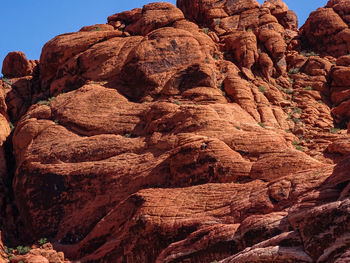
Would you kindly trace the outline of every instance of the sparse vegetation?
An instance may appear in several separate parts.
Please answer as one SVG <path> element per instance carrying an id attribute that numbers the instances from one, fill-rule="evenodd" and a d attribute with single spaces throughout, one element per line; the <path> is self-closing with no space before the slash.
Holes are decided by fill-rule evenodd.
<path id="1" fill-rule="evenodd" d="M 290 84 L 293 84 L 294 83 L 294 79 L 290 78 L 289 79 Z"/>
<path id="2" fill-rule="evenodd" d="M 126 138 L 131 138 L 132 136 L 132 134 L 130 133 L 125 133 L 124 136 Z"/>
<path id="3" fill-rule="evenodd" d="M 221 20 L 220 18 L 216 18 L 215 21 L 215 22 L 218 26 L 219 24 L 220 26 Z"/>
<path id="4" fill-rule="evenodd" d="M 258 122 L 258 125 L 262 127 L 263 128 L 265 128 L 265 124 L 262 122 Z"/>
<path id="5" fill-rule="evenodd" d="M 260 92 L 263 92 L 261 93 L 265 94 L 266 90 L 264 86 L 259 86 L 258 88 Z"/>
<path id="6" fill-rule="evenodd" d="M 225 96 L 227 95 L 225 91 L 222 91 L 222 95 Z"/>
<path id="7" fill-rule="evenodd" d="M 224 87 L 223 82 L 219 82 L 218 85 L 218 87 L 220 90 L 224 90 Z"/>
<path id="8" fill-rule="evenodd" d="M 219 60 L 220 59 L 220 55 L 216 53 L 215 55 L 214 53 L 214 57 L 213 55 L 214 60 Z"/>
<path id="9" fill-rule="evenodd" d="M 296 107 L 293 109 L 293 113 L 301 114 L 302 113 L 302 109 L 298 108 L 300 107 Z"/>
<path id="10" fill-rule="evenodd" d="M 301 122 L 303 121 L 299 118 L 294 118 L 296 117 L 292 118 L 292 121 L 296 124 L 300 122 Z"/>
<path id="11" fill-rule="evenodd" d="M 338 133 L 340 130 L 339 128 L 331 127 L 329 131 L 334 134 Z"/>
<path id="12" fill-rule="evenodd" d="M 321 100 L 316 101 L 320 104 L 323 104 L 323 101 Z"/>
<path id="13" fill-rule="evenodd" d="M 319 56 L 319 54 L 312 51 L 311 52 L 303 51 L 301 52 L 300 53 L 300 54 L 306 57 L 317 56 Z"/>
<path id="14" fill-rule="evenodd" d="M 31 249 L 27 246 L 19 246 L 16 248 L 18 253 L 21 255 L 27 254 L 30 250 Z"/>
<path id="15" fill-rule="evenodd" d="M 251 28 L 247 28 L 246 32 L 247 31 L 248 32 L 252 32 L 254 30 Z"/>
<path id="16" fill-rule="evenodd" d="M 241 130 L 241 127 L 237 126 L 235 126 L 236 129 Z"/>
<path id="17" fill-rule="evenodd" d="M 203 33 L 208 34 L 209 32 L 209 28 L 203 28 Z"/>
<path id="18" fill-rule="evenodd" d="M 304 90 L 312 90 L 314 89 L 310 86 L 306 86 L 305 88 L 304 86 Z"/>
<path id="19" fill-rule="evenodd" d="M 293 144 L 296 150 L 303 151 L 304 150 L 303 147 L 301 147 L 297 141 L 293 141 Z"/>
<path id="20" fill-rule="evenodd" d="M 51 102 L 56 98 L 54 97 L 50 97 L 52 98 L 48 98 L 47 100 L 41 100 L 36 103 L 40 105 L 45 105 L 49 106 Z"/>
<path id="21" fill-rule="evenodd" d="M 173 101 L 173 103 L 177 105 L 181 105 L 181 103 L 177 100 Z"/>
<path id="22" fill-rule="evenodd" d="M 100 27 L 96 27 L 95 26 L 94 31 L 101 31 Z"/>
<path id="23" fill-rule="evenodd" d="M 211 63 L 210 62 L 210 59 L 207 57 L 206 57 L 204 62 L 207 64 Z"/>
<path id="24" fill-rule="evenodd" d="M 289 74 L 294 74 L 299 73 L 300 69 L 298 68 L 292 68 L 289 70 Z"/>
<path id="25" fill-rule="evenodd" d="M 47 238 L 42 238 L 38 240 L 38 244 L 42 246 L 43 245 L 47 243 L 48 242 Z"/>
<path id="26" fill-rule="evenodd" d="M 290 133 L 291 133 L 291 130 L 290 129 L 286 129 L 285 132 Z"/>
<path id="27" fill-rule="evenodd" d="M 9 125 L 11 132 L 15 129 L 15 127 L 12 122 L 9 122 Z"/>

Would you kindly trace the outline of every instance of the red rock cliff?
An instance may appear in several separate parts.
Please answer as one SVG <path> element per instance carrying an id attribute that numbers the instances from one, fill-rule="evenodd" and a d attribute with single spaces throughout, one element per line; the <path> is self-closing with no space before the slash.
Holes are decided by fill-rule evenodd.
<path id="1" fill-rule="evenodd" d="M 15 256 L 12 262 L 62 262 L 66 261 L 147 263 L 176 262 L 337 262 L 350 262 L 350 183 L 350 141 L 346 129 L 350 130 L 350 69 L 349 0 L 330 0 L 325 7 L 316 9 L 299 31 L 297 16 L 281 0 L 267 0 L 262 6 L 254 0 L 177 0 L 177 7 L 167 3 L 156 3 L 108 17 L 108 23 L 83 27 L 80 31 L 57 36 L 43 47 L 40 61 L 28 61 L 23 53 L 11 52 L 4 61 L 0 112 L 3 120 L 0 132 L 0 186 L 4 190 L 0 200 L 2 215 L 0 222 L 5 244 L 34 244 L 27 255 L 21 256 L 20 250 L 5 253 L 2 257 Z M 41 246 L 33 243 L 44 236 L 52 243 Z M 11 121 L 15 127 L 10 136 L 10 129 L 6 121 Z"/>

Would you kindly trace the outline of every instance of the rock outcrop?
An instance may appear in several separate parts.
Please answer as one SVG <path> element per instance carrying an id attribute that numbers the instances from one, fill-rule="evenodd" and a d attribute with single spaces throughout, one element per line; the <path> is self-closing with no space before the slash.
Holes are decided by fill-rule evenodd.
<path id="1" fill-rule="evenodd" d="M 133 10 L 111 15 L 105 24 L 87 26 L 76 32 L 60 35 L 48 42 L 43 48 L 40 61 L 30 63 L 21 52 L 10 53 L 4 62 L 0 94 L 0 187 L 1 216 L 12 220 L 0 220 L 0 228 L 7 246 L 30 245 L 26 254 L 17 249 L 11 252 L 0 244 L 0 261 L 13 257 L 10 262 L 170 262 L 347 262 L 350 256 L 349 227 L 350 198 L 350 138 L 346 130 L 350 125 L 350 60 L 347 55 L 348 1 L 330 0 L 326 6 L 315 11 L 299 32 L 297 16 L 281 0 L 267 0 L 262 6 L 254 0 L 225 1 L 177 0 L 177 7 L 168 3 L 154 3 Z M 51 243 L 39 246 L 36 241 L 46 237 Z M 8 121 L 14 124 L 12 133 Z"/>

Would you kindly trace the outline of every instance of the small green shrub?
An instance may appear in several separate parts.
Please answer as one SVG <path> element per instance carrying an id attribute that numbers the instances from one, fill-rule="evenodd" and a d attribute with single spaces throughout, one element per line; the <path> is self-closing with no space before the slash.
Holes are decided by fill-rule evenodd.
<path id="1" fill-rule="evenodd" d="M 227 95 L 225 91 L 222 91 L 222 95 L 226 97 L 226 95 Z"/>
<path id="2" fill-rule="evenodd" d="M 304 51 L 303 50 L 300 54 L 306 57 L 317 56 L 319 56 L 319 54 L 312 51 L 310 52 Z"/>
<path id="3" fill-rule="evenodd" d="M 47 243 L 48 242 L 47 238 L 42 238 L 38 240 L 38 244 L 42 246 L 43 245 Z"/>
<path id="4" fill-rule="evenodd" d="M 96 27 L 95 26 L 94 31 L 101 31 L 100 27 Z"/>
<path id="5" fill-rule="evenodd" d="M 9 85 L 12 85 L 13 83 L 10 79 L 6 78 L 1 78 L 1 80 L 5 83 Z"/>
<path id="6" fill-rule="evenodd" d="M 173 101 L 173 103 L 177 105 L 181 105 L 181 103 L 177 100 Z"/>
<path id="7" fill-rule="evenodd" d="M 218 85 L 218 87 L 220 90 L 224 90 L 224 87 L 223 82 L 219 82 Z"/>
<path id="8" fill-rule="evenodd" d="M 19 246 L 16 248 L 18 253 L 22 255 L 27 254 L 30 250 L 31 249 L 27 246 Z"/>
<path id="9" fill-rule="evenodd" d="M 293 144 L 296 150 L 303 151 L 303 147 L 301 147 L 297 141 L 293 141 Z"/>
<path id="10" fill-rule="evenodd" d="M 292 68 L 289 70 L 289 74 L 294 74 L 299 73 L 300 69 L 298 68 Z"/>
<path id="11" fill-rule="evenodd" d="M 9 125 L 11 132 L 15 129 L 15 127 L 12 122 L 9 122 Z"/>
<path id="12" fill-rule="evenodd" d="M 40 105 L 45 105 L 49 106 L 51 102 L 55 99 L 55 97 L 51 97 L 46 100 L 41 100 L 36 103 Z"/>
<path id="13" fill-rule="evenodd" d="M 259 86 L 258 88 L 260 92 L 263 92 L 261 93 L 265 94 L 266 90 L 264 86 Z"/>
<path id="14" fill-rule="evenodd" d="M 290 133 L 291 133 L 291 130 L 290 129 L 286 129 L 285 132 Z"/>
<path id="15" fill-rule="evenodd" d="M 305 88 L 304 86 L 304 90 L 312 90 L 314 89 L 310 86 L 306 86 Z"/>
<path id="16" fill-rule="evenodd" d="M 291 84 L 293 84 L 295 80 L 291 78 L 289 78 L 290 85 Z"/>
<path id="17" fill-rule="evenodd" d="M 132 136 L 132 134 L 130 133 L 125 133 L 124 136 L 126 138 L 131 138 Z"/>
<path id="18" fill-rule="evenodd" d="M 251 28 L 247 28 L 246 31 L 248 32 L 252 32 L 254 30 Z"/>
<path id="19" fill-rule="evenodd" d="M 303 121 L 299 118 L 292 118 L 292 121 L 296 124 L 300 122 L 301 122 Z"/>
<path id="20" fill-rule="evenodd" d="M 213 58 L 215 59 L 213 60 L 219 60 L 220 59 L 220 55 L 218 54 L 214 54 Z"/>
<path id="21" fill-rule="evenodd" d="M 25 263 L 21 260 L 19 261 L 17 262 L 19 263 Z"/>
<path id="22" fill-rule="evenodd" d="M 258 122 L 258 125 L 262 127 L 263 128 L 265 128 L 265 124 L 262 122 Z"/>
<path id="23" fill-rule="evenodd" d="M 208 34 L 209 32 L 209 28 L 203 28 L 203 33 Z"/>
<path id="24" fill-rule="evenodd" d="M 316 101 L 320 104 L 323 104 L 323 101 L 321 100 Z"/>
<path id="25" fill-rule="evenodd" d="M 339 132 L 341 130 L 339 128 L 331 127 L 330 130 L 331 133 L 335 134 Z"/>
<path id="26" fill-rule="evenodd" d="M 218 26 L 219 24 L 220 26 L 221 20 L 220 18 L 216 18 L 215 21 L 215 22 Z"/>
<path id="27" fill-rule="evenodd" d="M 208 64 L 210 63 L 210 60 L 207 56 L 204 61 L 207 65 Z"/>
<path id="28" fill-rule="evenodd" d="M 301 114 L 302 113 L 302 109 L 298 108 L 300 107 L 296 107 L 293 109 L 293 113 Z"/>

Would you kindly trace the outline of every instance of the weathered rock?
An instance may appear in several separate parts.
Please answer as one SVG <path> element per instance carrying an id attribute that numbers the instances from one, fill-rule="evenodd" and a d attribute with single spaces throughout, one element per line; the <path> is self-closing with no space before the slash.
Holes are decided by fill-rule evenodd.
<path id="1" fill-rule="evenodd" d="M 350 52 L 350 31 L 345 12 L 339 10 L 344 10 L 349 9 L 349 3 L 346 1 L 330 1 L 325 8 L 320 8 L 310 14 L 310 16 L 301 29 L 301 31 L 311 45 L 315 47 L 319 51 L 335 56 L 339 56 L 347 54 Z"/>
<path id="2" fill-rule="evenodd" d="M 171 26 L 176 21 L 184 19 L 184 16 L 180 9 L 177 8 L 173 5 L 169 3 L 164 2 L 162 3 L 152 3 L 144 6 L 142 9 L 141 15 L 139 19 L 133 23 L 126 26 L 125 30 L 132 34 L 139 35 L 145 35 L 150 32 L 161 27 Z"/>
<path id="3" fill-rule="evenodd" d="M 349 9 L 347 1 L 333 0 L 311 15 L 298 36 L 296 15 L 281 0 L 268 0 L 261 6 L 254 0 L 193 0 L 177 0 L 179 9 L 168 3 L 151 3 L 142 8 L 115 14 L 108 18 L 108 23 L 84 27 L 78 32 L 58 36 L 44 46 L 39 69 L 27 76 L 1 80 L 0 100 L 0 171 L 7 179 L 0 182 L 0 215 L 12 215 L 7 222 L 0 217 L 0 229 L 4 226 L 5 238 L 14 243 L 17 235 L 29 245 L 46 236 L 54 245 L 33 246 L 27 255 L 14 254 L 13 262 L 68 262 L 61 251 L 72 261 L 96 262 L 345 262 L 349 257 L 349 175 L 350 161 L 349 137 L 344 129 L 350 125 L 349 58 L 340 54 L 347 49 Z M 15 128 L 11 136 L 8 121 L 14 122 Z M 6 157 L 2 144 L 6 140 Z"/>
<path id="4" fill-rule="evenodd" d="M 35 66 L 37 65 L 37 61 L 29 60 L 28 60 L 23 52 L 10 52 L 5 58 L 3 62 L 2 69 L 2 73 L 5 77 L 9 78 L 13 78 L 27 76 L 32 74 Z"/>

